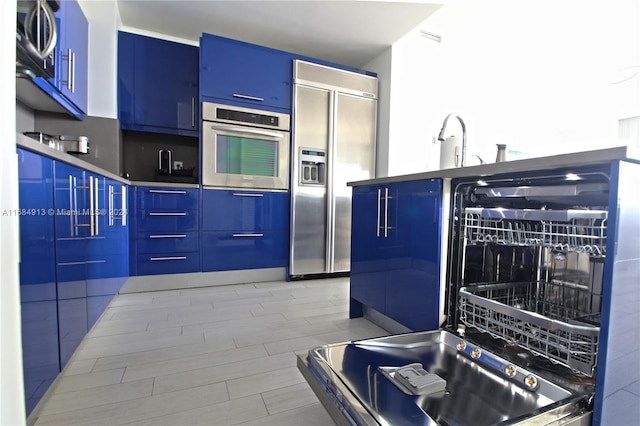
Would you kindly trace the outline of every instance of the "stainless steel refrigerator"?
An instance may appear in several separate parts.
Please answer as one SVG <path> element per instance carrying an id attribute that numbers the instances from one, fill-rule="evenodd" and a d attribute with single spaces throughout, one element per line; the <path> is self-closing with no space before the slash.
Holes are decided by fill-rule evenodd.
<path id="1" fill-rule="evenodd" d="M 289 273 L 290 277 L 348 272 L 350 268 L 351 205 L 351 188 L 347 187 L 347 182 L 374 178 L 378 81 L 375 77 L 296 60 L 294 64 L 294 102 L 291 195 L 291 243 Z"/>

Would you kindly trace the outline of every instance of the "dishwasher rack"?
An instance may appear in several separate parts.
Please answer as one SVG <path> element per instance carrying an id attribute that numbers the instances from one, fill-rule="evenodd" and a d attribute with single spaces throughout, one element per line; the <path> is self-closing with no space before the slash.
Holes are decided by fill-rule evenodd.
<path id="1" fill-rule="evenodd" d="M 476 284 L 461 288 L 459 292 L 461 316 L 461 321 L 466 325 L 529 350 L 536 355 L 540 355 L 590 377 L 593 375 L 597 360 L 599 332 L 599 314 L 593 314 L 589 307 L 592 303 L 593 294 L 583 287 L 545 282 L 516 282 L 518 283 Z"/>
<path id="2" fill-rule="evenodd" d="M 464 234 L 468 243 L 473 244 L 495 243 L 505 245 L 530 246 L 538 246 L 549 247 L 562 252 L 570 252 L 587 253 L 594 257 L 604 257 L 606 253 L 607 210 L 554 210 L 489 208 L 469 207 L 464 210 Z"/>

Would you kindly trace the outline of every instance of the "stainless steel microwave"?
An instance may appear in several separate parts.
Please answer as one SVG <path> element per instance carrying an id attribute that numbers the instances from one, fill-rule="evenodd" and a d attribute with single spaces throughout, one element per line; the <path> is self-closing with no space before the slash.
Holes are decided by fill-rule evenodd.
<path id="1" fill-rule="evenodd" d="M 289 189 L 290 125 L 290 116 L 286 114 L 204 102 L 202 108 L 203 121 L 202 126 L 203 143 L 202 154 L 202 182 L 204 186 L 282 190 Z"/>

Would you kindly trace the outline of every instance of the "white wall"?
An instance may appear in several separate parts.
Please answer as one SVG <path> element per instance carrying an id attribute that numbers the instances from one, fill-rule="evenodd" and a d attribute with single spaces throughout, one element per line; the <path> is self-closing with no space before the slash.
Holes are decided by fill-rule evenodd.
<path id="1" fill-rule="evenodd" d="M 89 53 L 88 76 L 88 115 L 107 118 L 117 118 L 117 30 L 122 26 L 116 0 L 79 0 L 79 4 L 89 23 Z"/>
<path id="2" fill-rule="evenodd" d="M 16 2 L 4 1 L 0 3 L 0 57 L 5 58 L 0 63 L 0 109 L 2 113 L 2 123 L 0 130 L 0 242 L 0 302 L 0 425 L 25 425 L 24 387 L 23 388 L 20 306 L 19 299 L 19 228 L 18 216 L 10 214 L 18 208 L 18 182 L 15 131 L 15 46 L 14 42 Z"/>
<path id="3" fill-rule="evenodd" d="M 486 160 L 495 161 L 495 143 L 506 143 L 510 149 L 527 152 L 531 156 L 577 151 L 618 145 L 618 120 L 640 114 L 640 75 L 631 76 L 640 70 L 640 3 L 636 0 L 617 0 L 604 3 L 572 0 L 558 1 L 515 2 L 506 0 L 489 0 L 481 2 L 460 0 L 449 2 L 420 27 L 442 36 L 441 44 L 419 36 L 416 30 L 392 46 L 391 102 L 390 123 L 398 123 L 390 128 L 388 174 L 393 175 L 437 169 L 439 165 L 439 145 L 431 145 L 447 113 L 456 112 L 465 120 L 470 153 L 477 153 Z M 447 134 L 462 135 L 458 123 L 453 119 L 447 127 Z"/>

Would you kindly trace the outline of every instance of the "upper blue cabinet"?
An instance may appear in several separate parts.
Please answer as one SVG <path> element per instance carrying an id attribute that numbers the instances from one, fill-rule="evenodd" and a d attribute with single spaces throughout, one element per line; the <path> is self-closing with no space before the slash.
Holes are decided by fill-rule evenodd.
<path id="1" fill-rule="evenodd" d="M 63 95 L 68 99 L 83 113 L 87 113 L 88 93 L 88 22 L 79 5 L 75 0 L 60 2 L 60 8 L 57 13 L 60 21 L 59 32 L 59 41 L 57 47 L 56 76 L 56 85 Z"/>
<path id="2" fill-rule="evenodd" d="M 203 101 L 209 101 L 243 107 L 257 108 L 279 112 L 290 113 L 292 103 L 291 99 L 292 63 L 293 59 L 292 55 L 286 52 L 208 34 L 203 34 L 200 40 L 200 93 Z"/>
<path id="3" fill-rule="evenodd" d="M 118 93 L 119 115 L 122 129 L 191 136 L 198 136 L 199 119 L 198 104 L 198 47 L 124 32 L 120 32 L 118 44 Z"/>

